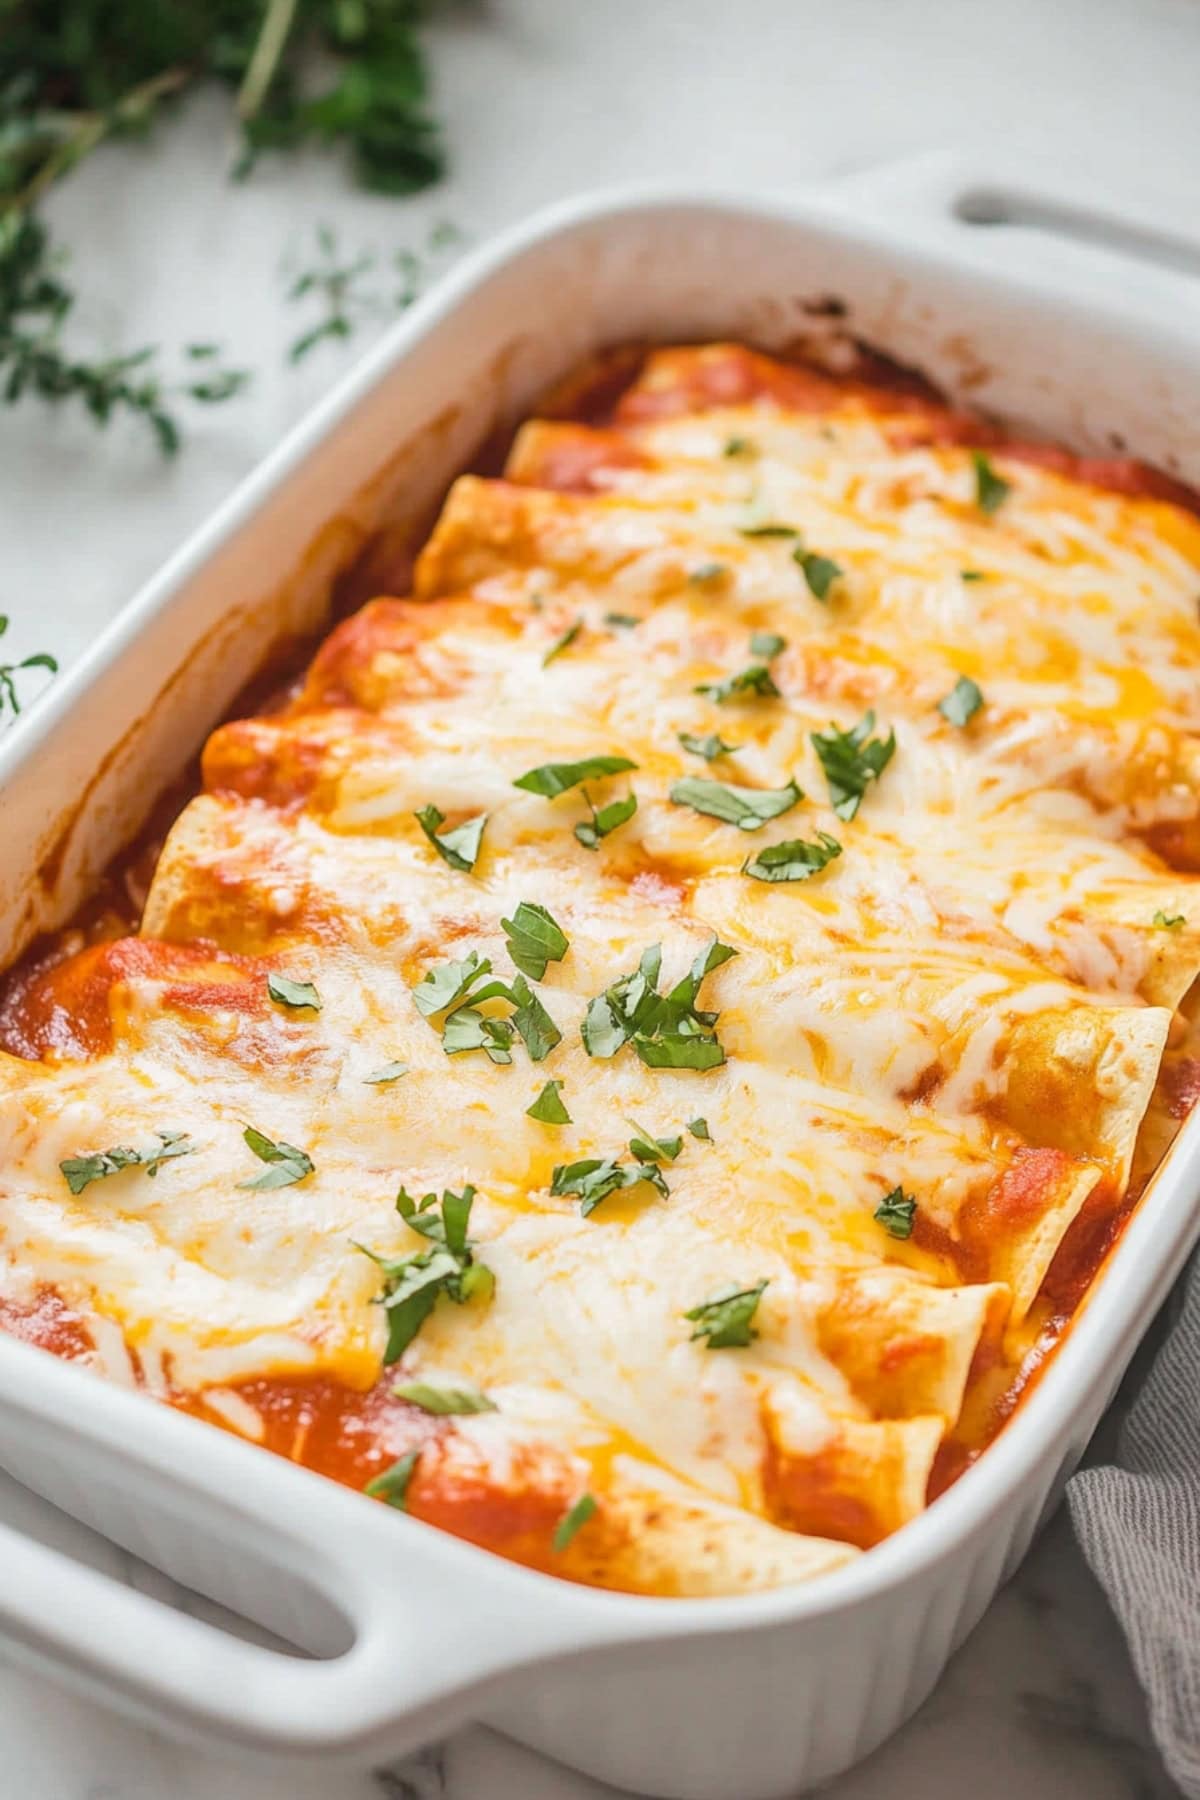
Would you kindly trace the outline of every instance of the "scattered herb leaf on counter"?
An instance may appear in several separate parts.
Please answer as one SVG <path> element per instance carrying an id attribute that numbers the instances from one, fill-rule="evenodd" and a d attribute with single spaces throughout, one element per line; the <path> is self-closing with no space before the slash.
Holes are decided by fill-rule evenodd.
<path id="1" fill-rule="evenodd" d="M 971 452 L 971 459 L 974 473 L 976 504 L 983 513 L 990 516 L 997 512 L 1012 491 L 1010 483 L 998 475 L 987 456 L 978 450 Z"/>
<path id="2" fill-rule="evenodd" d="M 896 747 L 895 732 L 890 729 L 886 739 L 871 737 L 876 722 L 874 711 L 869 711 L 846 733 L 832 724 L 828 733 L 811 733 L 810 737 L 827 778 L 831 807 L 846 822 L 854 818 L 869 784 L 877 780 L 893 757 Z"/>
<path id="3" fill-rule="evenodd" d="M 964 728 L 984 704 L 984 696 L 976 683 L 968 677 L 959 675 L 954 686 L 937 704 L 937 710 L 954 726 Z"/>
<path id="4" fill-rule="evenodd" d="M 421 1454 L 420 1447 L 406 1453 L 378 1476 L 367 1482 L 363 1490 L 366 1495 L 382 1500 L 399 1510 L 407 1511 L 407 1493 Z"/>
<path id="5" fill-rule="evenodd" d="M 816 842 L 799 839 L 785 840 L 766 847 L 742 863 L 742 872 L 753 879 L 769 883 L 780 883 L 806 880 L 826 867 L 830 861 L 842 854 L 842 847 L 838 841 L 823 831 L 818 830 Z"/>
<path id="6" fill-rule="evenodd" d="M 293 1009 L 310 1009 L 319 1012 L 322 1008 L 322 1002 L 315 986 L 311 983 L 297 981 L 285 975 L 272 972 L 267 977 L 268 994 L 273 1001 Z"/>
<path id="7" fill-rule="evenodd" d="M 553 1079 L 546 1082 L 536 1099 L 526 1110 L 528 1116 L 544 1124 L 560 1125 L 573 1123 L 561 1096 L 561 1090 L 564 1084 L 561 1079 Z"/>
<path id="8" fill-rule="evenodd" d="M 16 663 L 0 663 L 0 716 L 7 705 L 14 717 L 22 712 L 21 702 L 16 683 L 16 676 L 23 671 L 38 668 L 46 670 L 52 675 L 58 672 L 58 661 L 48 653 L 35 653 Z M 0 637 L 6 633 L 10 622 L 8 616 L 0 614 Z"/>
<path id="9" fill-rule="evenodd" d="M 489 815 L 484 813 L 471 817 L 445 833 L 440 830 L 446 818 L 437 806 L 430 804 L 416 811 L 414 815 L 422 831 L 438 854 L 451 868 L 464 873 L 471 873 L 478 859 L 483 834 Z"/>
<path id="10" fill-rule="evenodd" d="M 562 1517 L 556 1527 L 552 1541 L 552 1548 L 556 1554 L 561 1554 L 568 1546 L 577 1533 L 593 1516 L 598 1508 L 598 1502 L 589 1491 L 579 1497 Z"/>
<path id="11" fill-rule="evenodd" d="M 707 1340 L 706 1348 L 713 1350 L 748 1346 L 758 1334 L 752 1323 L 768 1281 L 765 1277 L 750 1288 L 739 1288 L 733 1284 L 720 1290 L 705 1301 L 684 1313 L 683 1317 L 696 1326 L 691 1335 L 692 1342 L 703 1337 Z"/>
<path id="12" fill-rule="evenodd" d="M 240 1189 L 260 1191 L 272 1190 L 297 1183 L 314 1172 L 314 1164 L 305 1151 L 283 1141 L 276 1142 L 248 1124 L 243 1131 L 244 1140 L 255 1156 L 269 1166 L 258 1175 L 237 1184 Z"/>
<path id="13" fill-rule="evenodd" d="M 875 1210 L 873 1218 L 892 1236 L 898 1239 L 907 1239 L 911 1236 L 917 1204 L 915 1198 L 906 1194 L 901 1186 L 897 1186 L 885 1195 Z"/>
<path id="14" fill-rule="evenodd" d="M 91 1183 L 113 1175 L 127 1167 L 141 1166 L 152 1179 L 163 1162 L 192 1153 L 197 1147 L 185 1133 L 173 1131 L 157 1131 L 158 1144 L 140 1150 L 127 1146 L 115 1146 L 107 1151 L 88 1153 L 63 1160 L 59 1166 L 72 1194 L 77 1196 Z"/>

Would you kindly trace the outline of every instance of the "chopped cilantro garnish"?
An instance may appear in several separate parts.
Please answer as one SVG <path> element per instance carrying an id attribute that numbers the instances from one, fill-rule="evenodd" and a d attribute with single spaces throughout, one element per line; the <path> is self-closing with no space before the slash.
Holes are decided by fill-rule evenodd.
<path id="1" fill-rule="evenodd" d="M 971 678 L 959 675 L 954 686 L 938 703 L 938 711 L 953 725 L 960 728 L 965 727 L 973 716 L 983 707 L 984 699 L 981 690 Z"/>
<path id="2" fill-rule="evenodd" d="M 1168 929 L 1178 929 L 1186 923 L 1186 918 L 1182 913 L 1168 914 L 1160 908 L 1153 915 L 1153 924 L 1157 927 Z"/>
<path id="3" fill-rule="evenodd" d="M 708 1125 L 707 1120 L 701 1116 L 687 1122 L 686 1128 L 693 1137 L 699 1140 L 711 1142 L 711 1136 Z"/>
<path id="4" fill-rule="evenodd" d="M 486 813 L 475 816 L 446 832 L 439 832 L 445 817 L 435 805 L 430 804 L 415 812 L 414 816 L 431 845 L 448 865 L 459 872 L 471 873 L 478 858 L 483 832 L 488 820 Z"/>
<path id="5" fill-rule="evenodd" d="M 579 1530 L 590 1520 L 597 1510 L 597 1501 L 590 1492 L 584 1492 L 557 1523 L 551 1546 L 556 1554 L 561 1554 L 568 1546 Z"/>
<path id="6" fill-rule="evenodd" d="M 890 730 L 886 739 L 870 737 L 876 723 L 874 711 L 868 711 L 849 732 L 844 732 L 832 725 L 828 734 L 811 733 L 811 740 L 827 778 L 831 805 L 838 816 L 847 821 L 853 819 L 869 784 L 877 780 L 894 755 L 896 744 L 894 731 Z"/>
<path id="7" fill-rule="evenodd" d="M 583 627 L 583 617 L 577 617 L 548 648 L 542 659 L 542 666 L 547 667 L 577 639 Z"/>
<path id="8" fill-rule="evenodd" d="M 765 522 L 763 523 L 752 523 L 738 527 L 740 534 L 750 538 L 777 538 L 788 539 L 800 537 L 798 529 L 788 524 L 776 522 Z"/>
<path id="9" fill-rule="evenodd" d="M 722 1064 L 725 1055 L 713 1031 L 718 1015 L 696 1009 L 699 988 L 706 976 L 738 952 L 714 938 L 697 956 L 688 972 L 665 997 L 657 993 L 657 984 L 661 967 L 661 948 L 656 945 L 645 951 L 636 970 L 621 978 L 589 1003 L 580 1031 L 588 1054 L 603 1058 L 614 1056 L 626 1042 L 632 1041 L 637 1055 L 648 1066 L 704 1070 Z"/>
<path id="10" fill-rule="evenodd" d="M 665 1200 L 669 1195 L 669 1190 L 657 1161 L 636 1160 L 631 1164 L 624 1164 L 617 1158 L 587 1158 L 568 1164 L 556 1165 L 552 1172 L 550 1193 L 557 1196 L 576 1195 L 580 1200 L 580 1217 L 588 1218 L 611 1193 L 634 1187 L 644 1182 L 653 1186 Z"/>
<path id="11" fill-rule="evenodd" d="M 403 1077 L 409 1070 L 409 1064 L 402 1061 L 395 1061 L 384 1065 L 363 1077 L 364 1084 L 379 1085 L 387 1085 Z"/>
<path id="12" fill-rule="evenodd" d="M 785 840 L 766 847 L 743 863 L 742 872 L 754 879 L 769 883 L 795 882 L 805 880 L 824 869 L 830 861 L 842 854 L 842 847 L 837 840 L 823 831 L 818 831 L 816 842 L 801 839 Z"/>
<path id="13" fill-rule="evenodd" d="M 980 510 L 987 515 L 995 514 L 1011 492 L 1011 484 L 998 475 L 986 455 L 977 450 L 970 453 L 975 476 L 976 502 Z"/>
<path id="14" fill-rule="evenodd" d="M 460 1194 L 444 1189 L 439 1212 L 436 1193 L 427 1193 L 418 1204 L 401 1186 L 395 1207 L 408 1224 L 432 1243 L 429 1250 L 393 1260 L 382 1256 L 360 1244 L 354 1245 L 380 1268 L 384 1285 L 376 1303 L 387 1309 L 388 1339 L 383 1360 L 388 1367 L 397 1361 L 411 1342 L 443 1293 L 458 1305 L 477 1295 L 489 1297 L 495 1284 L 491 1270 L 475 1259 L 466 1234 L 476 1190 L 468 1184 Z"/>
<path id="15" fill-rule="evenodd" d="M 756 452 L 756 446 L 753 440 L 745 437 L 735 435 L 730 437 L 725 441 L 722 451 L 723 456 L 732 458 L 751 455 Z"/>
<path id="16" fill-rule="evenodd" d="M 638 765 L 629 758 L 619 755 L 599 755 L 571 763 L 549 763 L 530 770 L 514 781 L 513 786 L 552 799 L 585 781 L 597 779 L 635 769 Z"/>
<path id="17" fill-rule="evenodd" d="M 986 577 L 983 571 L 976 569 L 967 569 L 965 568 L 960 571 L 961 580 L 965 583 L 973 583 L 983 581 Z"/>
<path id="18" fill-rule="evenodd" d="M 517 974 L 509 989 L 507 997 L 514 1007 L 511 1023 L 523 1040 L 531 1060 L 541 1062 L 561 1040 L 561 1034 L 542 1002 L 529 986 L 523 974 Z"/>
<path id="19" fill-rule="evenodd" d="M 675 1161 L 683 1149 L 682 1137 L 656 1138 L 634 1120 L 629 1120 L 635 1134 L 629 1141 L 629 1150 L 639 1161 L 650 1162 Z"/>
<path id="20" fill-rule="evenodd" d="M 786 646 L 787 640 L 777 633 L 766 631 L 754 631 L 750 639 L 750 650 L 752 655 L 769 662 L 781 654 Z"/>
<path id="21" fill-rule="evenodd" d="M 509 1065 L 512 1061 L 511 1046 L 514 1034 L 513 1024 L 507 1019 L 483 1015 L 473 1005 L 462 1005 L 448 1016 L 443 1027 L 442 1046 L 446 1055 L 451 1056 L 482 1049 L 494 1064 Z"/>
<path id="22" fill-rule="evenodd" d="M 717 561 L 711 561 L 702 564 L 689 571 L 687 577 L 689 583 L 698 586 L 708 585 L 721 580 L 728 576 L 729 570 L 727 565 Z"/>
<path id="23" fill-rule="evenodd" d="M 706 1301 L 684 1313 L 683 1317 L 696 1326 L 691 1335 L 692 1341 L 705 1337 L 709 1350 L 748 1346 L 757 1333 L 752 1324 L 768 1280 L 764 1278 L 750 1288 L 740 1288 L 732 1284 L 714 1294 Z"/>
<path id="24" fill-rule="evenodd" d="M 366 1484 L 363 1491 L 368 1496 L 382 1500 L 398 1510 L 407 1511 L 407 1498 L 408 1490 L 421 1454 L 420 1446 L 402 1456 L 386 1470 Z"/>
<path id="25" fill-rule="evenodd" d="M 803 573 L 807 584 L 814 597 L 823 602 L 827 600 L 831 586 L 844 572 L 841 566 L 831 558 L 808 551 L 801 545 L 797 545 L 791 554 Z"/>
<path id="26" fill-rule="evenodd" d="M 715 760 L 722 756 L 733 754 L 739 749 L 739 745 L 725 743 L 718 733 L 699 735 L 681 731 L 677 734 L 678 740 L 686 750 L 709 761 Z"/>
<path id="27" fill-rule="evenodd" d="M 89 1153 L 63 1160 L 59 1167 L 73 1195 L 78 1195 L 91 1183 L 108 1177 L 127 1167 L 141 1166 L 152 1179 L 163 1162 L 192 1153 L 197 1147 L 186 1133 L 174 1131 L 157 1131 L 158 1143 L 140 1150 L 129 1146 L 115 1146 L 106 1151 Z"/>
<path id="28" fill-rule="evenodd" d="M 737 826 L 746 831 L 757 830 L 766 822 L 787 812 L 803 798 L 802 792 L 793 779 L 782 789 L 759 789 L 736 786 L 701 777 L 685 777 L 674 783 L 668 794 L 674 804 L 688 806 L 700 813 Z"/>
<path id="29" fill-rule="evenodd" d="M 781 694 L 766 664 L 756 663 L 730 676 L 713 682 L 696 684 L 694 691 L 710 698 L 717 704 L 724 704 L 736 699 L 753 697 L 778 698 Z"/>
<path id="30" fill-rule="evenodd" d="M 259 1191 L 272 1190 L 300 1182 L 314 1171 L 314 1165 L 306 1152 L 282 1140 L 276 1142 L 248 1124 L 243 1131 L 244 1141 L 257 1158 L 268 1165 L 260 1174 L 238 1184 L 239 1189 Z"/>
<path id="31" fill-rule="evenodd" d="M 633 793 L 597 809 L 584 788 L 584 797 L 591 811 L 591 819 L 576 823 L 573 834 L 584 847 L 594 851 L 599 848 L 599 843 L 631 818 L 637 811 L 637 796 Z"/>
<path id="32" fill-rule="evenodd" d="M 569 947 L 569 940 L 547 909 L 538 904 L 521 901 L 516 908 L 512 919 L 502 919 L 501 924 L 507 938 L 509 953 L 514 964 L 532 979 L 542 980 L 549 962 L 562 960 Z"/>
<path id="33" fill-rule="evenodd" d="M 544 1124 L 561 1125 L 572 1123 L 571 1118 L 564 1103 L 561 1098 L 562 1080 L 553 1079 L 546 1082 L 536 1099 L 526 1110 L 528 1116 Z"/>
<path id="34" fill-rule="evenodd" d="M 435 1386 L 422 1382 L 398 1383 L 392 1390 L 393 1396 L 416 1406 L 425 1412 L 435 1416 L 472 1415 L 498 1410 L 494 1401 L 478 1389 L 471 1387 L 452 1388 Z"/>
<path id="35" fill-rule="evenodd" d="M 311 983 L 296 981 L 282 974 L 270 973 L 267 977 L 267 988 L 270 998 L 278 1003 L 297 1009 L 309 1008 L 317 1011 L 321 1010 L 322 1003 L 316 988 Z"/>
<path id="36" fill-rule="evenodd" d="M 609 611 L 604 614 L 604 623 L 611 627 L 619 629 L 632 629 L 641 623 L 640 617 L 616 611 Z"/>
<path id="37" fill-rule="evenodd" d="M 464 960 L 433 967 L 412 990 L 414 1001 L 426 1018 L 445 1012 L 442 1041 L 447 1056 L 482 1049 L 495 1064 L 511 1064 L 511 1045 L 515 1031 L 522 1036 L 532 1060 L 541 1061 L 562 1037 L 539 998 L 532 992 L 523 974 L 518 974 L 510 985 L 497 979 L 476 985 L 491 969 L 491 961 L 472 950 Z M 484 1015 L 478 1010 L 486 1000 L 502 999 L 515 1008 L 511 1019 Z"/>
<path id="38" fill-rule="evenodd" d="M 908 1239 L 912 1233 L 917 1202 L 914 1198 L 906 1194 L 901 1186 L 897 1186 L 884 1196 L 875 1210 L 873 1217 L 892 1236 L 899 1239 Z"/>
<path id="39" fill-rule="evenodd" d="M 428 1018 L 462 1003 L 476 982 L 491 970 L 491 961 L 472 949 L 464 959 L 433 966 L 412 990 L 414 1003 L 423 1016 Z M 503 983 L 496 981 L 470 995 L 473 1005 L 484 999 L 503 995 L 506 991 Z"/>

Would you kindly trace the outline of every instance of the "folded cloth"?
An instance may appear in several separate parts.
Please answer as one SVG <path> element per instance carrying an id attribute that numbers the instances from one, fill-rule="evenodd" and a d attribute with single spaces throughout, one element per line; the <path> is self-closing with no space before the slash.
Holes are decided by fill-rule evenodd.
<path id="1" fill-rule="evenodd" d="M 1196 1257 L 1172 1299 L 1174 1321 L 1118 1433 L 1115 1461 L 1081 1469 L 1068 1484 L 1067 1496 L 1075 1533 L 1123 1628 L 1136 1670 L 1147 1697 L 1152 1730 L 1171 1774 L 1189 1800 L 1200 1800 L 1200 1256 Z"/>

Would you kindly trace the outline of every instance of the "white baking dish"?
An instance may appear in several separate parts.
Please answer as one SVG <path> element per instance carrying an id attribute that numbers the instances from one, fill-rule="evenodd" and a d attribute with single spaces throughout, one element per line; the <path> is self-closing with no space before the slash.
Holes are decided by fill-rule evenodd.
<path id="1" fill-rule="evenodd" d="M 876 1746 L 916 1707 L 1020 1557 L 1080 1453 L 1200 1227 L 1200 1120 L 1176 1144 L 1051 1368 L 983 1460 L 923 1516 L 851 1567 L 798 1588 L 727 1600 L 661 1601 L 584 1590 L 510 1565 L 215 1430 L 0 1337 L 0 1464 L 71 1513 L 176 1577 L 307 1650 L 308 1658 L 249 1645 L 1 1528 L 0 1632 L 12 1652 L 169 1730 L 266 1752 L 388 1760 L 468 1718 L 481 1718 L 571 1764 L 636 1791 L 699 1800 L 768 1800 L 830 1777 Z M 0 958 L 69 911 L 277 638 L 319 624 L 334 575 L 385 520 L 418 519 L 492 424 L 527 409 L 539 388 L 599 345 L 624 339 L 736 335 L 781 345 L 814 326 L 813 298 L 838 296 L 856 333 L 971 399 L 1082 448 L 1129 447 L 1200 481 L 1200 284 L 1186 272 L 1189 246 L 1126 227 L 1117 242 L 1157 260 L 1139 265 L 1049 236 L 1048 224 L 1087 236 L 1109 227 L 1067 202 L 936 163 L 797 201 L 746 202 L 649 195 L 594 199 L 547 213 L 471 260 L 414 312 L 199 534 L 0 748 Z M 984 232 L 961 217 L 986 205 L 1029 223 Z"/>

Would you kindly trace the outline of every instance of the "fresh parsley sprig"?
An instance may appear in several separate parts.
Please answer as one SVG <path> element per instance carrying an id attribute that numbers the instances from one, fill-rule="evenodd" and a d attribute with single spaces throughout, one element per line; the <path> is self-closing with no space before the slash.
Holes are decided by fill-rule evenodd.
<path id="1" fill-rule="evenodd" d="M 37 668 L 44 669 L 54 676 L 58 671 L 58 661 L 48 653 L 35 653 L 16 663 L 0 663 L 0 718 L 2 718 L 6 704 L 14 717 L 21 713 L 21 701 L 16 682 L 16 678 L 21 672 Z M 6 633 L 10 622 L 8 616 L 0 614 L 0 637 Z M 4 222 L 0 221 L 0 230 Z"/>

